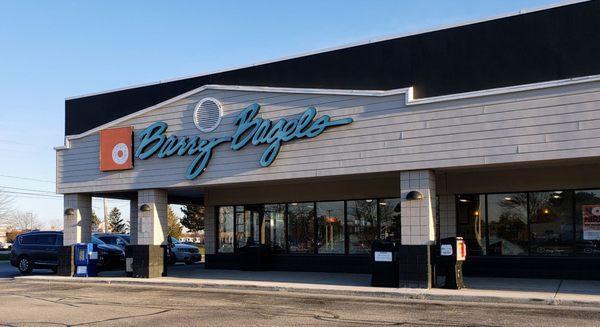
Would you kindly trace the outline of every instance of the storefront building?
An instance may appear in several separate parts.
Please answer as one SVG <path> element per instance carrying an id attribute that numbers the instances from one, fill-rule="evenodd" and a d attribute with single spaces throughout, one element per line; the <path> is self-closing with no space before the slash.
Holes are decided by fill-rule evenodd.
<path id="1" fill-rule="evenodd" d="M 272 250 L 271 270 L 369 272 L 371 244 L 378 239 L 392 239 L 402 243 L 405 285 L 419 285 L 428 263 L 427 249 L 444 237 L 464 236 L 468 247 L 467 275 L 596 278 L 600 262 L 600 84 L 600 39 L 592 31 L 600 30 L 600 7 L 598 2 L 582 2 L 497 19 L 363 44 L 222 72 L 68 99 L 66 103 L 66 143 L 57 150 L 57 191 L 65 195 L 65 246 L 90 239 L 91 196 L 105 196 L 131 199 L 131 231 L 134 244 L 148 253 L 165 242 L 167 205 L 192 203 L 205 205 L 206 268 L 239 268 L 238 251 L 251 242 L 267 245 Z M 158 264 L 134 258 L 135 266 Z"/>

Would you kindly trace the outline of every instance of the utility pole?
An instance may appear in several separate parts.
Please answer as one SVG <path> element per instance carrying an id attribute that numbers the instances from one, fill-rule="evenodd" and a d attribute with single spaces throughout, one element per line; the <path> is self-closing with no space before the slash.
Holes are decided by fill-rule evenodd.
<path id="1" fill-rule="evenodd" d="M 108 207 L 107 198 L 103 198 L 104 210 L 104 233 L 108 233 Z"/>

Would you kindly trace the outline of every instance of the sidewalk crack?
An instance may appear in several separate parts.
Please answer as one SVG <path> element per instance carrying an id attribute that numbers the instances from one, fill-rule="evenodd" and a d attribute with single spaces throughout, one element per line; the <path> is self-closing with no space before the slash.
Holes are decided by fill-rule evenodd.
<path id="1" fill-rule="evenodd" d="M 563 282 L 563 279 L 561 279 L 554 294 L 553 299 L 555 302 L 556 300 L 556 298 L 559 292 Z"/>

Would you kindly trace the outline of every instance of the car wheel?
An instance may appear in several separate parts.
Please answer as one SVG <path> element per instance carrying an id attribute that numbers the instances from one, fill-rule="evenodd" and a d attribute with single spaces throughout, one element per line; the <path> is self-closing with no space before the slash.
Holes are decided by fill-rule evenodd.
<path id="1" fill-rule="evenodd" d="M 30 274 L 33 269 L 33 264 L 29 258 L 25 257 L 21 257 L 18 261 L 18 268 L 21 274 Z"/>
<path id="2" fill-rule="evenodd" d="M 186 260 L 184 263 L 187 265 L 191 265 L 195 263 L 194 262 L 192 259 L 188 259 L 190 260 Z"/>

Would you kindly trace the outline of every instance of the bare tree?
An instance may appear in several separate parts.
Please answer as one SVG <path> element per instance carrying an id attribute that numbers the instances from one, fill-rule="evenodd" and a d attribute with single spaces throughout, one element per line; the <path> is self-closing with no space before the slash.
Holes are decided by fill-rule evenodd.
<path id="1" fill-rule="evenodd" d="M 12 227 L 16 229 L 25 230 L 29 230 L 40 229 L 41 225 L 37 215 L 30 212 L 15 211 L 12 216 L 11 223 Z"/>
<path id="2" fill-rule="evenodd" d="M 50 219 L 48 226 L 50 230 L 56 230 L 56 231 L 64 229 L 63 228 L 63 222 L 59 219 L 52 219 L 51 221 Z"/>

